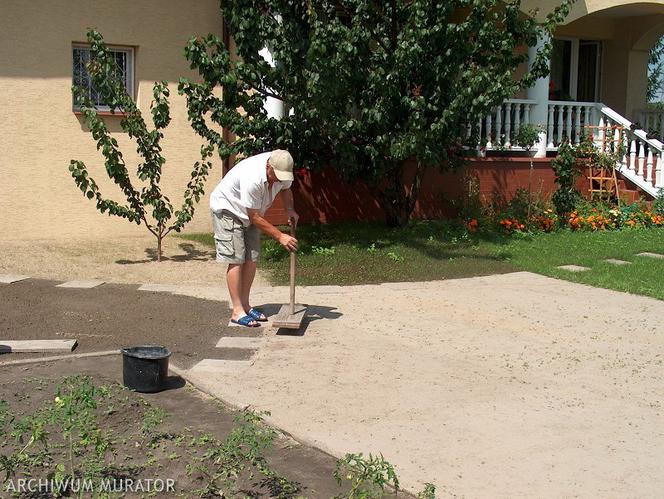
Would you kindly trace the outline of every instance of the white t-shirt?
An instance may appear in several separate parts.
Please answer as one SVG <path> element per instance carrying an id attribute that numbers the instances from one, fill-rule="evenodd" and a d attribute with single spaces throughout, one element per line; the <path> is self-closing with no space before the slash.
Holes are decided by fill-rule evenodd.
<path id="1" fill-rule="evenodd" d="M 277 194 L 283 189 L 290 189 L 292 181 L 276 181 L 270 189 L 267 178 L 266 167 L 271 152 L 266 152 L 241 160 L 227 173 L 213 191 L 210 197 L 210 209 L 218 214 L 223 210 L 231 212 L 241 220 L 245 226 L 250 225 L 247 209 L 256 209 L 262 216 L 272 204 Z"/>

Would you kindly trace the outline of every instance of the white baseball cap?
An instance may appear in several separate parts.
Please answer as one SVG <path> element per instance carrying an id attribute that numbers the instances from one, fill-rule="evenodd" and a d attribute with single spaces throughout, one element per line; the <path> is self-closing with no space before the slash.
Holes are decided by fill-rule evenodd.
<path id="1" fill-rule="evenodd" d="M 291 155 L 288 151 L 279 149 L 272 152 L 268 160 L 274 171 L 275 175 L 279 181 L 290 181 L 294 180 L 293 169 L 294 162 Z"/>

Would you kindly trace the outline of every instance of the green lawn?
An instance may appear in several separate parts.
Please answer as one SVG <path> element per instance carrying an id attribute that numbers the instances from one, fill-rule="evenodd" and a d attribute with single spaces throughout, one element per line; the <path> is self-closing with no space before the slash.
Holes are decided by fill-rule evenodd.
<path id="1" fill-rule="evenodd" d="M 540 234 L 512 241 L 506 246 L 495 249 L 496 255 L 507 259 L 517 268 L 580 283 L 664 299 L 664 259 L 637 257 L 636 253 L 649 252 L 664 254 L 664 229 L 637 229 L 614 232 L 575 232 L 561 231 L 549 234 Z M 574 273 L 556 268 L 567 264 L 581 265 L 592 269 L 586 272 Z M 615 265 L 603 261 L 608 258 L 630 261 L 630 265 Z"/>
<path id="2" fill-rule="evenodd" d="M 490 248 L 481 245 L 464 235 L 465 231 L 448 223 L 435 221 L 414 223 L 406 229 L 389 229 L 379 224 L 349 224 L 306 226 L 299 226 L 297 237 L 299 241 L 297 283 L 303 285 L 315 285 L 330 284 L 343 285 L 400 281 L 432 280 L 475 276 L 509 272 L 516 270 L 504 257 L 497 256 Z M 289 277 L 289 260 L 287 252 L 275 241 L 264 239 L 260 265 L 260 269 L 267 270 L 274 284 L 287 284 Z M 213 246 L 212 236 L 207 234 L 193 234 L 180 236 Z"/>
<path id="3" fill-rule="evenodd" d="M 460 278 L 525 270 L 572 281 L 664 299 L 664 260 L 634 256 L 641 252 L 664 253 L 664 229 L 648 229 L 593 233 L 560 231 L 549 234 L 519 235 L 508 237 L 495 233 L 469 234 L 461 227 L 447 221 L 413 222 L 407 229 L 389 229 L 379 224 L 343 224 L 324 226 L 302 226 L 298 228 L 298 285 L 337 285 Z M 260 266 L 275 284 L 288 284 L 288 254 L 274 241 L 265 239 Z M 186 234 L 181 237 L 213 246 L 213 240 L 210 234 Z M 589 272 L 573 273 L 555 268 L 566 263 L 591 267 Z M 631 261 L 631 265 L 617 266 L 602 261 L 609 258 Z"/>

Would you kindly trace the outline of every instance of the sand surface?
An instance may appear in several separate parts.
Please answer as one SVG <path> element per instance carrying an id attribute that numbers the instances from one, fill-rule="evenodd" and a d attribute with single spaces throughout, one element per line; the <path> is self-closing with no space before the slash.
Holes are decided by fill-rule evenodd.
<path id="1" fill-rule="evenodd" d="M 297 299 L 311 305 L 312 320 L 301 337 L 269 334 L 251 369 L 233 374 L 197 373 L 200 384 L 228 401 L 272 411 L 272 422 L 297 437 L 339 456 L 347 452 L 382 452 L 396 467 L 404 486 L 414 491 L 432 481 L 444 497 L 657 497 L 664 487 L 664 387 L 664 302 L 523 273 L 426 283 L 391 284 L 376 286 L 302 288 Z M 285 289 L 258 293 L 256 302 L 279 304 Z"/>
<path id="2" fill-rule="evenodd" d="M 218 263 L 214 260 L 214 251 L 207 246 L 170 236 L 164 239 L 163 262 L 156 262 L 156 243 L 155 238 L 144 236 L 118 238 L 114 240 L 82 239 L 76 240 L 0 240 L 0 273 L 23 274 L 38 278 L 60 280 L 87 279 L 101 279 L 108 282 L 123 283 L 192 284 L 215 285 L 225 287 L 225 265 Z M 258 276 L 256 284 L 260 285 L 266 282 Z"/>

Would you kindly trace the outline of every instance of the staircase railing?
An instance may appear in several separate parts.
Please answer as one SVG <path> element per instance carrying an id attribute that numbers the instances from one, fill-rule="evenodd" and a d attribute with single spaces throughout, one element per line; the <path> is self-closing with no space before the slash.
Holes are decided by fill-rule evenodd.
<path id="1" fill-rule="evenodd" d="M 642 129 L 634 129 L 632 122 L 609 107 L 598 102 L 597 106 L 600 117 L 598 125 L 602 134 L 602 128 L 620 124 L 624 129 L 624 155 L 619 161 L 618 170 L 626 178 L 646 192 L 655 197 L 659 195 L 660 189 L 664 188 L 664 144 L 658 140 L 648 138 L 646 132 Z"/>

